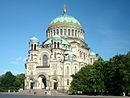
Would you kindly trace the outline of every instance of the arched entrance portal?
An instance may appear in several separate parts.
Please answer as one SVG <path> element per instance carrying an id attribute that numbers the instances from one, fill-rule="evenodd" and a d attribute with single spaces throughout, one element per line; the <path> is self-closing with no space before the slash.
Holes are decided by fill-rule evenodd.
<path id="1" fill-rule="evenodd" d="M 31 82 L 30 85 L 30 89 L 33 89 L 34 85 L 34 82 Z"/>
<path id="2" fill-rule="evenodd" d="M 42 89 L 46 89 L 47 85 L 47 81 L 45 76 L 43 75 L 39 75 L 39 87 Z"/>
<path id="3" fill-rule="evenodd" d="M 45 76 L 44 78 L 43 76 L 42 81 L 44 85 L 45 90 L 47 86 L 47 85 Z"/>
<path id="4" fill-rule="evenodd" d="M 57 90 L 58 84 L 57 80 L 55 78 L 53 81 L 53 85 L 54 87 L 53 88 Z"/>

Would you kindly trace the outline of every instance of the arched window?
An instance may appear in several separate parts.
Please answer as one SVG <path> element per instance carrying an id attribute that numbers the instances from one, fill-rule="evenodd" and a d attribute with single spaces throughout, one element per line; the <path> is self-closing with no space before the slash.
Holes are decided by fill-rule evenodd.
<path id="1" fill-rule="evenodd" d="M 70 29 L 68 29 L 68 36 L 70 36 Z"/>
<path id="2" fill-rule="evenodd" d="M 59 42 L 57 42 L 57 48 L 59 48 Z"/>
<path id="3" fill-rule="evenodd" d="M 48 66 L 48 59 L 47 55 L 43 55 L 43 66 Z"/>
<path id="4" fill-rule="evenodd" d="M 53 30 L 54 32 L 54 36 L 55 34 L 55 30 Z"/>
<path id="5" fill-rule="evenodd" d="M 57 28 L 57 35 L 59 35 L 59 30 Z"/>
<path id="6" fill-rule="evenodd" d="M 62 36 L 62 29 L 60 29 L 60 32 Z"/>
<path id="7" fill-rule="evenodd" d="M 80 57 L 82 57 L 82 52 L 80 50 Z"/>
<path id="8" fill-rule="evenodd" d="M 51 32 L 51 36 L 49 37 L 52 37 L 53 33 L 52 35 L 52 30 Z"/>
<path id="9" fill-rule="evenodd" d="M 33 50 L 33 44 L 31 44 L 31 50 Z"/>
<path id="10" fill-rule="evenodd" d="M 56 48 L 56 42 L 54 42 L 54 48 Z"/>
<path id="11" fill-rule="evenodd" d="M 69 66 L 67 66 L 67 75 L 69 75 Z"/>
<path id="12" fill-rule="evenodd" d="M 75 65 L 75 74 L 77 71 L 77 67 Z"/>
<path id="13" fill-rule="evenodd" d="M 67 85 L 69 85 L 69 79 L 67 79 Z"/>
<path id="14" fill-rule="evenodd" d="M 36 44 L 34 44 L 34 50 L 36 50 Z"/>
<path id="15" fill-rule="evenodd" d="M 84 60 L 85 58 L 85 52 L 84 54 Z"/>

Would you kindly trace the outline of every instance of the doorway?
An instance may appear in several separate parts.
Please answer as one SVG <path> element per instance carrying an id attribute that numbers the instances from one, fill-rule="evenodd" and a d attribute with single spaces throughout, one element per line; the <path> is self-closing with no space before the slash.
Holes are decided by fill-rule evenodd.
<path id="1" fill-rule="evenodd" d="M 34 82 L 31 82 L 30 87 L 30 89 L 33 89 L 34 85 Z"/>
<path id="2" fill-rule="evenodd" d="M 58 82 L 54 82 L 54 89 L 58 90 L 57 89 L 58 85 Z"/>
<path id="3" fill-rule="evenodd" d="M 42 81 L 44 85 L 45 90 L 47 86 L 45 75 L 43 78 L 42 76 Z"/>

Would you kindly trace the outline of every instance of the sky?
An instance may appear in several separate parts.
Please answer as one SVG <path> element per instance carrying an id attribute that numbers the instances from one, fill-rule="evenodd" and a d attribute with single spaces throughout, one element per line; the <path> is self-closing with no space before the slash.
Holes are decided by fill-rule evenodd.
<path id="1" fill-rule="evenodd" d="M 79 21 L 83 28 L 85 32 L 85 41 L 88 45 L 94 52 L 99 54 L 104 60 L 108 60 L 114 56 L 120 54 L 126 54 L 129 50 L 130 52 L 130 0 L 0 0 L 0 75 L 6 73 L 4 72 L 10 71 L 14 74 L 18 74 L 26 72 L 25 71 L 25 61 L 28 56 L 29 45 L 29 41 L 31 37 L 36 36 L 39 40 L 40 44 L 41 43 L 46 39 L 46 31 L 50 23 L 54 18 L 63 14 L 63 5 L 66 4 L 67 6 L 67 14 L 74 17 Z"/>

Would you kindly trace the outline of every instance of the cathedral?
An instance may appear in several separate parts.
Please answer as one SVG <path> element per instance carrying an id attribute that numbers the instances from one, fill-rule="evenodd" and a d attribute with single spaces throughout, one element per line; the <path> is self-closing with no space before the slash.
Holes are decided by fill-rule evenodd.
<path id="1" fill-rule="evenodd" d="M 60 91 L 66 91 L 69 89 L 72 79 L 72 75 L 79 71 L 82 67 L 87 66 L 87 64 L 91 64 L 99 58 L 99 55 L 94 53 L 88 46 L 85 42 L 84 40 L 84 36 L 85 32 L 82 27 L 82 26 L 77 19 L 73 17 L 66 14 L 66 8 L 64 8 L 63 13 L 62 15 L 57 17 L 51 21 L 46 31 L 46 39 L 41 45 L 36 37 L 32 37 L 30 40 L 29 45 L 28 57 L 26 61 L 25 68 L 25 77 L 26 75 L 25 84 L 25 89 L 41 89 L 52 90 L 54 89 Z"/>

